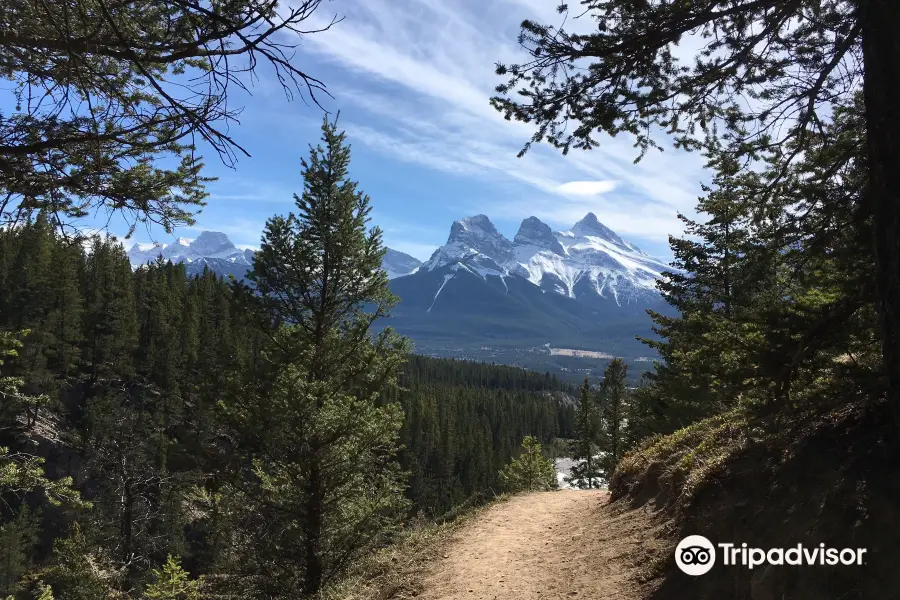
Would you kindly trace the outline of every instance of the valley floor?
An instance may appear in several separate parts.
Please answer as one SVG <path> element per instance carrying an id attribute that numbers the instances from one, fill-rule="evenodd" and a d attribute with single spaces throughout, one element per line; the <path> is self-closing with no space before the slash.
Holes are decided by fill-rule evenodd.
<path id="1" fill-rule="evenodd" d="M 418 597 L 430 600 L 543 600 L 561 598 L 580 598 L 592 600 L 635 600 L 641 597 L 637 576 L 641 560 L 636 560 L 653 537 L 651 520 L 640 518 L 640 511 L 621 511 L 607 505 L 607 492 L 565 490 L 517 496 L 493 506 L 456 532 L 425 578 L 424 588 Z"/>

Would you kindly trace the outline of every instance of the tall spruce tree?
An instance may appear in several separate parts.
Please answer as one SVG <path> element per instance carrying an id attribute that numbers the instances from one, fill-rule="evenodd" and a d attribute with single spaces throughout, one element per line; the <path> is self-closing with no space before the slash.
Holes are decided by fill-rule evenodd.
<path id="1" fill-rule="evenodd" d="M 596 393 L 592 388 L 586 376 L 580 390 L 576 411 L 574 427 L 574 439 L 571 449 L 571 457 L 575 462 L 566 481 L 580 488 L 592 488 L 599 487 L 602 476 L 601 467 L 598 454 L 598 444 L 600 436 L 600 418 Z"/>
<path id="2" fill-rule="evenodd" d="M 241 500 L 247 504 L 242 514 L 250 561 L 261 568 L 266 593 L 294 597 L 298 594 L 314 594 L 375 545 L 382 542 L 399 523 L 407 504 L 403 496 L 403 478 L 394 460 L 403 416 L 398 403 L 380 401 L 380 393 L 395 382 L 408 353 L 408 343 L 388 328 L 376 333 L 371 328 L 396 302 L 381 266 L 384 249 L 379 228 L 369 229 L 370 200 L 349 177 L 350 149 L 335 122 L 323 121 L 322 144 L 301 161 L 305 191 L 294 199 L 299 213 L 270 218 L 246 285 L 235 284 L 240 296 L 252 305 L 271 340 L 260 387 L 234 406 L 242 430 L 255 432 L 250 440 L 256 486 Z"/>
<path id="3" fill-rule="evenodd" d="M 882 394 L 886 383 L 879 376 L 875 281 L 873 249 L 864 242 L 873 236 L 874 224 L 863 200 L 866 174 L 864 118 L 859 101 L 837 108 L 832 122 L 805 142 L 804 157 L 785 171 L 775 152 L 767 156 L 766 168 L 747 172 L 735 170 L 729 153 L 712 157 L 719 171 L 712 188 L 697 206 L 703 222 L 688 221 L 688 230 L 695 239 L 671 239 L 676 264 L 690 274 L 675 274 L 660 285 L 668 301 L 680 310 L 677 318 L 654 315 L 661 341 L 651 342 L 664 358 L 645 379 L 629 407 L 627 434 L 630 444 L 646 434 L 671 432 L 694 419 L 740 406 L 758 411 L 781 413 L 785 425 L 797 420 L 795 414 L 854 400 L 861 394 Z M 722 223 L 731 223 L 731 251 L 725 252 Z"/>
<path id="4" fill-rule="evenodd" d="M 604 471 L 607 481 L 610 479 L 623 453 L 623 419 L 625 414 L 628 390 L 626 386 L 627 366 L 621 358 L 614 358 L 604 371 L 603 378 L 600 388 L 602 427 L 601 446 L 605 453 L 603 459 Z"/>

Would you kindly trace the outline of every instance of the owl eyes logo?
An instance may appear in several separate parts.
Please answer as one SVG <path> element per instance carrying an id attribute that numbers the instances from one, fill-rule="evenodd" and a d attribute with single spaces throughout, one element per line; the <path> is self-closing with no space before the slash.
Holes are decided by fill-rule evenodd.
<path id="1" fill-rule="evenodd" d="M 685 565 L 705 565 L 711 558 L 710 552 L 708 549 L 701 546 L 693 546 L 682 549 L 681 559 Z"/>
<path id="2" fill-rule="evenodd" d="M 715 564 L 715 550 L 713 545 L 706 537 L 695 535 L 687 537 L 680 541 L 676 548 L 675 552 L 676 564 L 683 572 L 689 575 L 696 576 L 702 575 L 708 572 Z"/>

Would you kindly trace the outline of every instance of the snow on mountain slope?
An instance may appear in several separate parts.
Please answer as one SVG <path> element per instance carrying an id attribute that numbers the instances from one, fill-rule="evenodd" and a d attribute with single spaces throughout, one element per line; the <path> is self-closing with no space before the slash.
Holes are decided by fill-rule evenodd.
<path id="1" fill-rule="evenodd" d="M 223 276 L 232 275 L 241 279 L 253 263 L 254 250 L 249 249 L 241 250 L 234 245 L 226 234 L 220 232 L 204 231 L 196 239 L 180 238 L 171 244 L 153 243 L 136 243 L 128 251 L 128 256 L 133 268 L 155 261 L 160 254 L 165 260 L 188 265 L 188 275 L 201 274 L 206 267 Z M 388 248 L 382 264 L 390 279 L 415 273 L 422 262 L 407 254 Z"/>
<path id="2" fill-rule="evenodd" d="M 483 277 L 490 275 L 502 276 L 507 274 L 507 266 L 514 257 L 513 244 L 498 231 L 487 216 L 480 214 L 457 221 L 452 224 L 447 243 L 436 250 L 430 259 L 425 263 L 424 268 L 430 271 L 443 266 L 458 263 L 463 264 Z"/>
<path id="3" fill-rule="evenodd" d="M 414 273 L 422 265 L 421 261 L 405 253 L 394 250 L 388 247 L 382 262 L 382 267 L 386 272 L 389 278 L 392 279 Z"/>
<path id="4" fill-rule="evenodd" d="M 664 263 L 647 255 L 636 246 L 626 241 L 600 222 L 593 213 L 589 213 L 568 231 L 554 232 L 536 217 L 525 218 L 512 242 L 500 234 L 485 215 L 477 215 L 454 222 L 447 243 L 436 251 L 422 267 L 430 271 L 444 266 L 456 264 L 463 266 L 482 277 L 497 276 L 503 279 L 510 276 L 522 277 L 545 291 L 580 299 L 613 301 L 618 305 L 652 301 L 659 298 L 655 283 L 669 267 Z"/>
<path id="5" fill-rule="evenodd" d="M 204 231 L 196 239 L 180 238 L 171 244 L 136 244 L 127 252 L 133 268 L 153 261 L 160 255 L 165 259 L 176 263 L 180 262 L 189 263 L 202 259 L 217 259 L 236 264 L 249 266 L 252 258 L 252 251 L 239 250 L 224 233 Z"/>

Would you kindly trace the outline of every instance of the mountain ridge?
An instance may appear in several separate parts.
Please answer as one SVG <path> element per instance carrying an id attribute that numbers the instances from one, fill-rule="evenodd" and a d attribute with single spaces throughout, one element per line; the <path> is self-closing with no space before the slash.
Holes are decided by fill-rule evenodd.
<path id="1" fill-rule="evenodd" d="M 177 238 L 175 242 L 168 244 L 158 242 L 148 243 L 136 243 L 126 252 L 133 269 L 154 261 L 160 256 L 175 263 L 185 263 L 188 275 L 201 274 L 206 267 L 223 276 L 233 275 L 239 279 L 250 269 L 255 251 L 251 249 L 241 249 L 234 245 L 226 233 L 211 231 L 204 231 L 196 238 Z M 390 278 L 400 277 L 413 272 L 423 263 L 410 255 L 387 247 L 382 266 Z"/>
<path id="2" fill-rule="evenodd" d="M 400 302 L 381 326 L 389 325 L 413 339 L 420 348 L 439 349 L 455 345 L 474 346 L 489 344 L 516 348 L 546 346 L 600 350 L 634 357 L 646 355 L 648 349 L 635 341 L 635 336 L 653 336 L 647 308 L 665 311 L 666 306 L 655 284 L 669 267 L 601 223 L 594 213 L 589 213 L 567 230 L 555 231 L 535 216 L 524 218 L 513 240 L 507 239 L 484 213 L 453 221 L 445 244 L 437 248 L 426 262 L 387 247 L 382 265 Z M 127 254 L 135 268 L 162 255 L 164 259 L 185 263 L 189 275 L 198 274 L 209 268 L 220 275 L 241 278 L 252 265 L 253 250 L 239 250 L 223 232 L 202 232 L 196 239 L 180 238 L 171 244 L 134 244 Z"/>
<path id="3" fill-rule="evenodd" d="M 617 303 L 655 300 L 658 296 L 656 283 L 670 267 L 658 259 L 651 257 L 601 223 L 594 213 L 590 212 L 568 230 L 554 232 L 549 226 L 533 216 L 524 219 L 512 242 L 501 234 L 486 215 L 481 214 L 454 221 L 446 243 L 437 249 L 421 268 L 431 271 L 448 265 L 458 264 L 484 277 L 495 276 L 503 278 L 515 275 L 523 277 L 543 289 L 575 298 L 580 294 L 589 296 L 593 293 L 602 298 L 610 298 Z"/>

